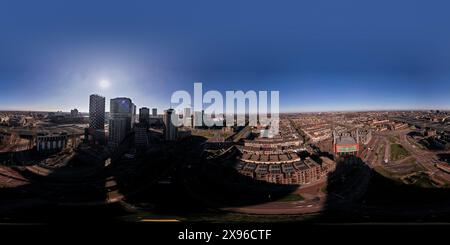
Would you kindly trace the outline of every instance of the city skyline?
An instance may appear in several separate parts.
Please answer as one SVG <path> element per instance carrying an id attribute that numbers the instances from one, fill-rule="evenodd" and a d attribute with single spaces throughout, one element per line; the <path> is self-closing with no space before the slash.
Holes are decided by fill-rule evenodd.
<path id="1" fill-rule="evenodd" d="M 444 9 L 417 1 L 401 1 L 394 3 L 383 1 L 373 4 L 345 1 L 324 6 L 317 3 L 288 3 L 281 5 L 258 2 L 258 11 L 253 3 L 222 4 L 218 7 L 209 3 L 179 3 L 175 10 L 171 4 L 158 2 L 124 5 L 116 2 L 108 4 L 108 12 L 103 11 L 103 4 L 79 2 L 67 5 L 52 1 L 44 1 L 23 11 L 21 3 L 5 2 L 0 10 L 0 31 L 2 37 L 0 48 L 0 110 L 26 110 L 67 111 L 75 107 L 84 112 L 88 111 L 87 97 L 91 94 L 100 94 L 106 98 L 129 97 L 139 106 L 155 107 L 161 111 L 170 107 L 170 95 L 177 90 L 191 90 L 194 82 L 203 82 L 206 90 L 244 90 L 280 90 L 280 112 L 290 112 L 375 110 L 450 109 L 450 36 L 447 24 L 450 20 Z"/>
<path id="2" fill-rule="evenodd" d="M 90 233 L 117 238 L 123 234 L 127 244 L 141 234 L 147 239 L 202 242 L 275 240 L 282 238 L 301 240 L 312 238 L 314 244 L 323 237 L 360 241 L 359 227 L 369 227 L 368 240 L 375 235 L 386 241 L 386 232 L 376 233 L 371 227 L 389 226 L 388 230 L 402 239 L 424 234 L 402 235 L 393 226 L 431 226 L 431 238 L 441 235 L 433 224 L 450 225 L 450 26 L 450 1 L 394 0 L 329 0 L 302 1 L 238 0 L 219 1 L 203 0 L 178 1 L 156 0 L 80 0 L 72 1 L 50 0 L 32 1 L 0 0 L 0 225 L 19 227 L 22 236 L 29 233 L 21 228 L 31 224 L 38 237 L 44 237 L 40 227 L 56 225 L 71 233 L 68 239 L 83 233 L 67 227 L 72 224 L 104 226 L 109 234 L 93 228 Z M 125 235 L 123 227 L 132 224 L 133 235 Z M 59 232 L 51 228 L 50 239 Z"/>
<path id="3" fill-rule="evenodd" d="M 440 108 L 431 107 L 427 108 L 411 108 L 389 109 L 382 109 L 384 108 L 376 109 L 345 109 L 325 110 L 321 110 L 287 111 L 283 111 L 279 114 L 303 113 L 307 114 L 308 113 L 341 113 L 364 112 L 390 112 L 413 111 L 444 111 L 442 112 L 450 111 L 450 109 L 444 108 Z M 0 109 L 1 112 L 45 112 L 45 113 L 49 112 L 51 113 L 60 112 L 70 114 L 71 109 L 79 109 L 77 108 L 73 108 L 68 110 L 37 110 L 15 109 Z M 170 108 L 161 109 L 161 112 L 158 108 L 158 115 L 163 115 L 163 111 Z M 90 111 L 79 111 L 79 113 L 87 114 L 88 115 Z M 109 113 L 109 110 L 105 110 L 105 113 Z M 182 112 L 181 110 L 178 112 Z M 177 112 L 179 114 L 183 114 Z M 136 114 L 139 115 L 139 113 Z M 241 113 L 236 113 L 239 114 Z"/>
<path id="4" fill-rule="evenodd" d="M 370 105 L 367 103 L 363 102 L 361 103 L 351 103 L 335 105 L 329 104 L 325 105 L 313 106 L 310 105 L 306 107 L 298 107 L 286 106 L 281 105 L 280 113 L 309 113 L 332 112 L 356 112 L 379 111 L 416 111 L 437 110 L 446 111 L 450 110 L 450 106 L 434 105 L 429 105 L 417 103 L 408 104 L 404 103 L 400 104 L 393 104 L 393 106 Z M 63 107 L 59 107 L 52 109 L 47 109 L 33 106 L 12 108 L 2 108 L 0 104 L 0 111 L 31 111 L 54 112 L 69 112 L 73 109 L 77 109 L 82 113 L 89 113 L 89 97 L 93 95 L 98 95 L 103 96 L 103 94 L 98 93 L 88 94 L 87 102 L 83 100 L 78 101 L 74 104 L 67 105 Z M 159 112 L 172 107 L 175 105 L 170 103 L 170 97 L 166 106 L 156 107 L 152 105 L 145 104 L 135 105 L 139 108 L 146 107 L 156 108 Z M 134 98 L 126 95 L 118 96 L 106 97 L 105 108 L 110 107 L 110 99 L 117 98 L 130 98 L 134 100 Z M 433 98 L 422 98 L 416 97 L 416 101 L 425 101 Z M 107 82 L 104 80 L 99 80 L 99 86 L 107 86 L 101 83 Z M 209 104 L 203 104 L 203 109 L 207 108 Z M 245 93 L 252 90 L 242 91 Z M 367 96 L 371 96 L 369 95 L 363 95 L 362 97 Z M 186 92 L 192 92 L 187 89 Z M 340 97 L 345 95 L 339 94 Z M 281 102 L 284 100 L 280 97 Z M 110 112 L 106 109 L 105 112 Z M 233 91 L 240 91 L 237 89 Z M 83 105 L 87 103 L 87 106 Z M 193 109 L 192 105 L 190 109 Z M 223 94 L 225 94 L 224 90 Z"/>

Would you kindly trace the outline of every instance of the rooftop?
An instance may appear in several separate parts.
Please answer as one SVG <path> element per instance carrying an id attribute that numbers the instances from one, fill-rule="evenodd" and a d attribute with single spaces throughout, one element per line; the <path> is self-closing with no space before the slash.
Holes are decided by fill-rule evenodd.
<path id="1" fill-rule="evenodd" d="M 336 144 L 342 144 L 346 145 L 357 144 L 356 140 L 352 137 L 350 136 L 341 136 L 336 139 Z"/>

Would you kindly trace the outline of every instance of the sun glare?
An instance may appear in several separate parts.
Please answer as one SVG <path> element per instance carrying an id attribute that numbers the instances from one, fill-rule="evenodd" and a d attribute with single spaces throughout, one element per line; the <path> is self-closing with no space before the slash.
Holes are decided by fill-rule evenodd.
<path id="1" fill-rule="evenodd" d="M 101 88 L 105 89 L 109 88 L 110 84 L 111 83 L 107 80 L 105 79 L 101 79 L 103 80 L 100 80 L 99 85 Z"/>

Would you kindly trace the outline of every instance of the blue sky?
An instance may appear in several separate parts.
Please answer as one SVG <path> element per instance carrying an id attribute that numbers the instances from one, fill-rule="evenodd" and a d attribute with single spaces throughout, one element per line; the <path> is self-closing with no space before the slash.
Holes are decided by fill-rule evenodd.
<path id="1" fill-rule="evenodd" d="M 0 109 L 68 110 L 74 107 L 87 112 L 89 93 L 99 93 L 109 98 L 123 96 L 130 97 L 138 106 L 157 107 L 161 110 L 168 107 L 172 92 L 180 89 L 192 91 L 194 82 L 203 82 L 205 90 L 279 90 L 281 111 L 308 111 L 398 109 L 450 109 L 450 18 L 448 1 L 384 0 L 374 1 L 254 1 L 194 1 L 41 1 L 1 0 L 0 8 Z M 100 80 L 109 80 L 109 88 L 99 87 Z"/>

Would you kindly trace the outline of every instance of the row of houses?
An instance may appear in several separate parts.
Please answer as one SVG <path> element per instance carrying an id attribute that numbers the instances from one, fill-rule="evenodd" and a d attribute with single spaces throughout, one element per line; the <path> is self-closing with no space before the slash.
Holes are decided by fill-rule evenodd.
<path id="1" fill-rule="evenodd" d="M 316 182 L 327 176 L 330 172 L 334 171 L 336 167 L 336 163 L 330 159 L 325 157 L 321 157 L 322 163 L 317 162 L 308 157 L 304 160 L 300 160 L 290 163 L 273 164 L 257 163 L 250 163 L 241 161 L 236 164 L 235 169 L 241 174 L 252 178 L 256 180 L 279 184 L 307 184 Z"/>

